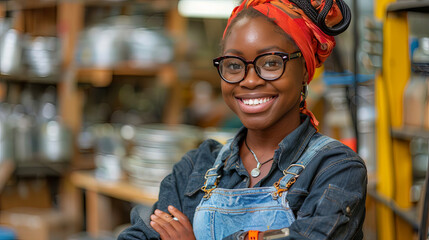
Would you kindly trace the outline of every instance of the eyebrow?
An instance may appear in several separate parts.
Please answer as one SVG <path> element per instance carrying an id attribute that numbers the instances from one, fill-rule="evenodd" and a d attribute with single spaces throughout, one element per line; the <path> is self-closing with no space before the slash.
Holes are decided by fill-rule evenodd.
<path id="1" fill-rule="evenodd" d="M 268 52 L 271 50 L 272 51 L 278 51 L 287 52 L 281 48 L 277 46 L 270 46 L 263 49 L 258 50 L 257 53 L 258 54 L 260 54 Z M 235 49 L 229 49 L 223 53 L 225 54 L 225 55 L 229 53 L 239 55 L 243 55 L 243 52 L 240 51 Z"/>
<path id="2" fill-rule="evenodd" d="M 234 49 L 228 49 L 228 50 L 224 52 L 224 56 L 225 55 L 228 53 L 230 53 L 238 55 L 242 55 L 242 52 Z"/>
<path id="3" fill-rule="evenodd" d="M 283 49 L 277 46 L 270 46 L 268 47 L 267 47 L 263 49 L 258 50 L 257 53 L 260 54 L 267 52 L 271 50 L 281 51 L 284 52 L 288 52 Z"/>

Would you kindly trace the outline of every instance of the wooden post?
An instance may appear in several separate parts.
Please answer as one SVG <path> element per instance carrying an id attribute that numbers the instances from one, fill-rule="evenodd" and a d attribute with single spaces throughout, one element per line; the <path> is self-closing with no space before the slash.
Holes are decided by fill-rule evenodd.
<path id="1" fill-rule="evenodd" d="M 109 215 L 111 212 L 111 202 L 109 197 L 100 194 L 95 191 L 87 190 L 86 193 L 87 211 L 86 209 L 87 215 L 87 225 L 88 231 L 92 237 L 99 237 L 102 232 L 111 230 L 112 228 L 111 220 Z"/>
<path id="2" fill-rule="evenodd" d="M 6 14 L 6 3 L 1 3 L 0 1 L 0 19 L 3 18 L 5 18 Z"/>
<path id="3" fill-rule="evenodd" d="M 186 19 L 179 14 L 177 7 L 175 7 L 170 10 L 167 14 L 167 18 L 166 27 L 171 36 L 174 38 L 176 43 L 175 48 L 175 57 L 176 61 L 178 61 L 183 60 L 186 53 L 187 44 L 188 44 L 185 37 L 186 36 L 186 32 L 187 24 Z"/>
<path id="4" fill-rule="evenodd" d="M 14 163 L 10 160 L 2 160 L 2 162 L 0 162 L 0 197 L 4 187 L 15 169 L 15 167 Z"/>
<path id="5" fill-rule="evenodd" d="M 73 140 L 73 153 L 71 163 L 73 166 L 80 158 L 76 143 L 76 138 L 81 128 L 81 124 L 83 103 L 83 92 L 78 89 L 76 81 L 76 71 L 74 63 L 74 58 L 80 32 L 83 27 L 84 15 L 84 4 L 80 1 L 60 1 L 57 7 L 58 31 L 58 37 L 60 38 L 62 49 L 62 58 L 61 67 L 63 72 L 61 81 L 58 85 L 58 94 L 60 114 L 62 120 L 72 132 Z M 83 211 L 81 195 L 80 191 L 72 185 L 67 177 L 64 177 L 63 186 L 63 191 L 61 194 L 63 198 L 60 204 L 62 209 L 67 215 L 76 225 L 76 229 L 80 227 L 83 219 Z"/>
<path id="6" fill-rule="evenodd" d="M 83 27 L 84 15 L 84 6 L 82 2 L 70 2 L 60 2 L 58 8 L 58 31 L 61 42 L 63 58 L 61 64 L 63 73 L 61 81 L 59 85 L 59 93 L 60 115 L 65 124 L 71 129 L 71 130 L 75 139 L 81 128 L 83 96 L 83 92 L 78 90 L 76 77 L 77 75 L 77 69 L 75 69 L 74 58 L 77 47 L 79 34 Z M 74 151 L 73 162 L 76 162 L 78 157 L 77 152 L 79 151 Z M 77 150 L 76 147 L 73 149 Z"/>
<path id="7" fill-rule="evenodd" d="M 183 100 L 181 95 L 182 87 L 178 77 L 177 69 L 173 66 L 168 66 L 163 69 L 160 76 L 161 81 L 168 86 L 169 90 L 169 98 L 164 109 L 164 113 L 163 122 L 170 124 L 176 124 L 181 122 L 181 113 L 183 106 Z M 167 15 L 167 22 L 166 27 L 170 34 L 176 41 L 176 45 L 174 46 L 175 52 L 175 61 L 179 62 L 184 59 L 186 52 L 186 46 L 187 42 L 185 38 L 186 26 L 187 26 L 186 21 L 179 13 L 177 7 L 170 9 Z"/>

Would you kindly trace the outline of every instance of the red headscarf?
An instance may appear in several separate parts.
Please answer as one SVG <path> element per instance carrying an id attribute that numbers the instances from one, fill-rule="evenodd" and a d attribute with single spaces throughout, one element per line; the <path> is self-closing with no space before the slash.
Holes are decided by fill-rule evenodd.
<path id="1" fill-rule="evenodd" d="M 247 8 L 252 7 L 266 16 L 271 19 L 292 38 L 302 53 L 306 63 L 307 72 L 309 77 L 307 83 L 309 83 L 313 78 L 316 67 L 320 67 L 332 51 L 335 45 L 335 38 L 326 34 L 304 13 L 304 11 L 288 0 L 244 0 L 241 5 L 236 7 L 233 11 L 228 21 L 223 37 L 225 37 L 228 28 L 232 20 L 236 17 L 238 13 Z M 336 0 L 334 0 L 333 6 L 329 11 L 325 21 L 326 26 L 331 27 L 341 22 L 343 17 L 336 3 Z M 317 128 L 318 122 L 313 113 L 306 108 L 306 104 L 299 110 L 303 113 L 310 116 L 312 124 Z M 313 7 L 319 12 L 324 8 L 325 0 L 310 0 Z"/>

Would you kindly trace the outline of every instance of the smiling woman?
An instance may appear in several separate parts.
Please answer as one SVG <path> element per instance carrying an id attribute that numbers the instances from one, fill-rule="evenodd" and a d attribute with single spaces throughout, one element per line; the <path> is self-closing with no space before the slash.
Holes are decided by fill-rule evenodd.
<path id="1" fill-rule="evenodd" d="M 226 103 L 240 119 L 244 126 L 236 135 L 223 146 L 212 140 L 207 140 L 196 149 L 187 153 L 161 184 L 159 200 L 154 206 L 152 216 L 139 216 L 137 208 L 131 213 L 133 226 L 123 232 L 118 239 L 256 239 L 260 238 L 269 239 L 363 239 L 362 224 L 364 219 L 367 177 L 365 164 L 356 153 L 341 143 L 317 132 L 317 119 L 306 107 L 307 84 L 311 82 L 316 67 L 320 66 L 329 55 L 335 45 L 335 39 L 329 34 L 343 32 L 351 19 L 342 18 L 349 15 L 349 8 L 340 0 L 307 0 L 302 1 L 274 0 L 244 0 L 241 5 L 235 8 L 229 20 L 221 43 L 222 49 L 221 56 L 212 60 L 220 76 L 222 95 Z M 175 216 L 179 221 L 170 221 Z"/>
<path id="2" fill-rule="evenodd" d="M 281 139 L 298 126 L 300 122 L 299 107 L 302 86 L 306 82 L 308 77 L 306 72 L 305 63 L 299 58 L 292 58 L 289 62 L 289 54 L 298 52 L 299 50 L 295 43 L 278 31 L 275 24 L 267 20 L 267 17 L 261 13 L 254 12 L 262 16 L 252 18 L 246 17 L 242 17 L 231 26 L 230 32 L 224 40 L 223 55 L 239 57 L 245 59 L 251 60 L 255 59 L 257 64 L 252 64 L 244 71 L 241 81 L 234 84 L 230 81 L 222 81 L 221 86 L 223 97 L 226 103 L 237 115 L 248 130 L 256 130 L 277 133 L 282 132 L 284 136 L 280 136 Z M 260 75 L 271 76 L 273 71 L 265 70 L 259 66 L 268 64 L 266 62 L 258 63 L 260 59 L 264 60 L 264 56 L 269 56 L 275 54 L 275 52 L 279 52 L 286 57 L 281 62 L 281 71 L 274 71 L 278 72 L 271 81 L 264 80 Z M 259 104 L 262 99 L 268 99 L 270 100 Z M 249 139 L 250 145 L 256 145 Z M 220 74 L 225 77 L 230 77 L 230 75 Z M 252 134 L 251 131 L 247 134 Z"/>

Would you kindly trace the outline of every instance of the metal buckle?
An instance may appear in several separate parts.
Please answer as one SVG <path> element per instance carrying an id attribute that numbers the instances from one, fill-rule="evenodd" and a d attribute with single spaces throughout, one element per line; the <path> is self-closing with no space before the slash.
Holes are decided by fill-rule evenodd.
<path id="1" fill-rule="evenodd" d="M 206 181 L 208 178 L 213 176 L 217 176 L 217 178 L 220 178 L 220 175 L 216 174 L 218 173 L 212 174 L 208 174 L 206 173 L 205 177 Z"/>
<path id="2" fill-rule="evenodd" d="M 296 175 L 288 181 L 285 187 L 286 188 L 281 188 L 280 185 L 281 178 L 278 182 L 275 182 L 273 186 L 276 188 L 276 193 L 275 191 L 272 195 L 274 199 L 276 199 L 280 196 L 282 196 L 282 193 L 289 190 L 290 188 L 296 181 L 299 176 L 300 175 Z"/>
<path id="3" fill-rule="evenodd" d="M 300 174 L 294 173 L 289 171 L 290 168 L 294 166 L 299 167 L 301 167 L 304 171 L 305 167 L 305 166 L 301 164 L 293 164 L 289 165 L 289 167 L 283 171 L 283 173 L 284 175 L 291 174 L 295 176 L 297 176 Z"/>
<path id="4" fill-rule="evenodd" d="M 206 194 L 203 197 L 206 199 L 210 198 L 212 191 L 217 188 L 217 186 L 219 179 L 220 175 L 216 180 L 214 184 L 215 185 L 208 189 L 207 190 L 206 181 L 203 186 L 202 188 L 201 186 L 201 190 Z"/>
<path id="5" fill-rule="evenodd" d="M 214 167 L 207 170 L 204 177 L 206 180 L 210 177 L 215 176 L 217 176 L 217 178 L 221 178 L 219 177 L 221 176 L 216 173 L 212 174 L 208 174 L 210 171 L 215 170 L 217 169 L 219 165 L 218 165 L 214 166 Z"/>

